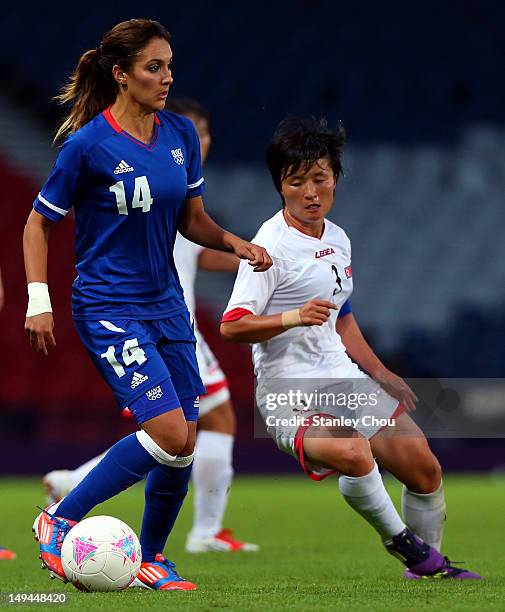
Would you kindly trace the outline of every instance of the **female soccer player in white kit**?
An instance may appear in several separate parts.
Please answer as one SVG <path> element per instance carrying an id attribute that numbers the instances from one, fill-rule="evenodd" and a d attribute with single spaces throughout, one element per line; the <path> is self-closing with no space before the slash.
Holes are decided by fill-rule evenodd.
<path id="1" fill-rule="evenodd" d="M 282 198 L 282 209 L 262 225 L 254 240 L 267 248 L 275 264 L 263 275 L 254 275 L 241 263 L 231 298 L 222 319 L 221 332 L 225 340 L 251 343 L 257 384 L 256 401 L 269 433 L 280 449 L 294 456 L 313 479 L 320 479 L 332 473 L 339 473 L 339 488 L 347 502 L 375 528 L 387 549 L 407 566 L 405 577 L 480 578 L 477 574 L 453 566 L 440 552 L 445 507 L 440 467 L 423 434 L 406 412 L 415 408 L 416 396 L 404 381 L 386 368 L 365 341 L 353 316 L 349 301 L 352 290 L 351 243 L 344 230 L 325 218 L 332 206 L 338 179 L 342 172 L 341 153 L 345 140 L 343 128 L 334 133 L 315 119 L 287 119 L 279 125 L 267 152 L 267 163 L 275 185 Z M 374 458 L 403 483 L 403 522 L 385 489 Z"/>

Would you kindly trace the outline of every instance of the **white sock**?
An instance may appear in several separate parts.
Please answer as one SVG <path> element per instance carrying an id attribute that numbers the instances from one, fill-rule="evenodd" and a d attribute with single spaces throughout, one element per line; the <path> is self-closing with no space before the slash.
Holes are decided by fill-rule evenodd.
<path id="1" fill-rule="evenodd" d="M 218 432 L 200 431 L 197 435 L 192 475 L 194 487 L 194 521 L 190 536 L 199 539 L 207 539 L 218 533 L 222 528 L 222 522 L 226 507 L 228 490 L 233 476 L 232 455 L 234 436 Z"/>
<path id="2" fill-rule="evenodd" d="M 444 522 L 446 517 L 446 506 L 442 482 L 437 490 L 428 494 L 423 494 L 415 493 L 409 490 L 404 486 L 402 492 L 402 511 L 404 519 L 409 528 L 413 531 L 428 544 L 440 551 L 442 542 Z"/>
<path id="3" fill-rule="evenodd" d="M 361 477 L 339 476 L 339 488 L 347 503 L 363 517 L 379 534 L 384 542 L 389 541 L 396 535 L 402 532 L 406 527 L 394 506 L 392 501 L 384 486 L 377 464 L 374 463 L 374 467 L 370 473 Z"/>
<path id="4" fill-rule="evenodd" d="M 70 475 L 73 483 L 73 487 L 76 487 L 87 475 L 102 459 L 105 455 L 107 451 L 102 454 L 92 459 L 75 469 L 70 471 Z"/>

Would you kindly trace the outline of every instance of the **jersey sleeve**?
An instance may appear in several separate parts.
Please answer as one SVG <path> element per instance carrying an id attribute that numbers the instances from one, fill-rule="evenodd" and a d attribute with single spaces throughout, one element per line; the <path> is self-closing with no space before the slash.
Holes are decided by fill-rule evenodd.
<path id="1" fill-rule="evenodd" d="M 63 145 L 50 174 L 33 204 L 34 209 L 45 217 L 54 222 L 61 221 L 71 209 L 81 174 L 83 153 L 80 144 L 70 137 Z"/>
<path id="2" fill-rule="evenodd" d="M 337 318 L 340 318 L 345 316 L 351 313 L 352 311 L 351 303 L 350 299 L 347 299 L 343 304 L 338 313 Z"/>
<path id="3" fill-rule="evenodd" d="M 192 122 L 188 118 L 188 133 L 189 137 L 188 154 L 187 166 L 186 166 L 188 181 L 186 196 L 186 198 L 191 198 L 199 196 L 205 191 L 205 184 L 201 166 L 201 162 L 200 143 L 198 135 Z"/>
<path id="4" fill-rule="evenodd" d="M 337 318 L 341 318 L 351 313 L 352 313 L 352 308 L 350 299 L 348 298 L 339 310 Z M 347 245 L 349 261 L 349 265 L 345 269 L 345 273 L 347 277 L 352 277 L 351 252 L 351 243 L 349 237 L 345 234 L 347 241 Z"/>
<path id="5" fill-rule="evenodd" d="M 222 322 L 227 322 L 237 320 L 247 314 L 262 315 L 277 285 L 278 275 L 278 269 L 274 262 L 271 268 L 264 272 L 254 272 L 252 267 L 244 259 L 240 263 L 239 268 L 231 296 L 222 318 Z"/>

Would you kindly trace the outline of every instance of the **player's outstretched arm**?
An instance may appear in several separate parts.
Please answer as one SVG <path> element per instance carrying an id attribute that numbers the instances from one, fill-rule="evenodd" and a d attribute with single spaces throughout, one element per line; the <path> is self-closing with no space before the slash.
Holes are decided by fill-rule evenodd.
<path id="1" fill-rule="evenodd" d="M 352 313 L 350 313 L 337 319 L 336 330 L 340 336 L 348 354 L 351 358 L 355 362 L 375 380 L 392 396 L 402 402 L 409 411 L 415 410 L 415 404 L 418 400 L 417 396 L 403 379 L 392 372 L 384 365 L 374 352 L 363 336 L 359 327 Z"/>
<path id="2" fill-rule="evenodd" d="M 221 323 L 220 331 L 223 339 L 227 341 L 254 343 L 266 341 L 294 327 L 321 325 L 327 322 L 331 309 L 337 309 L 334 303 L 323 300 L 311 300 L 300 308 L 272 315 L 260 315 L 248 314 L 235 321 L 225 321 Z"/>
<path id="3" fill-rule="evenodd" d="M 229 253 L 212 249 L 206 248 L 198 255 L 198 267 L 206 271 L 227 272 L 236 272 L 239 267 L 240 259 L 233 253 Z"/>
<path id="4" fill-rule="evenodd" d="M 235 253 L 239 258 L 248 260 L 254 271 L 261 272 L 268 270 L 272 266 L 272 261 L 266 250 L 262 247 L 248 242 L 231 233 L 226 231 L 213 221 L 209 215 L 205 212 L 202 197 L 187 198 L 180 213 L 178 223 L 178 229 L 183 236 L 195 243 L 208 248 Z"/>
<path id="5" fill-rule="evenodd" d="M 23 245 L 25 268 L 28 286 L 29 300 L 25 324 L 25 330 L 29 338 L 31 346 L 34 351 L 48 355 L 48 350 L 56 346 L 53 330 L 54 324 L 47 284 L 47 270 L 48 240 L 50 231 L 54 223 L 33 209 L 28 218 L 23 235 Z"/>

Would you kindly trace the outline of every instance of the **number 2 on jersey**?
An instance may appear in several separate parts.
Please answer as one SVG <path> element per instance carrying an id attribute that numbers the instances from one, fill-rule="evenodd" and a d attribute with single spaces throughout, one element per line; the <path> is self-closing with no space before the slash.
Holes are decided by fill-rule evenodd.
<path id="1" fill-rule="evenodd" d="M 143 212 L 149 212 L 150 209 L 153 202 L 148 181 L 146 176 L 139 177 L 135 177 L 134 193 L 131 206 L 133 208 L 141 208 Z M 115 194 L 118 213 L 122 215 L 128 215 L 128 211 L 124 184 L 123 180 L 118 182 L 108 189 Z"/>

